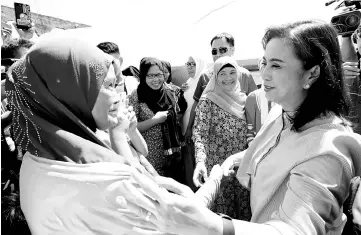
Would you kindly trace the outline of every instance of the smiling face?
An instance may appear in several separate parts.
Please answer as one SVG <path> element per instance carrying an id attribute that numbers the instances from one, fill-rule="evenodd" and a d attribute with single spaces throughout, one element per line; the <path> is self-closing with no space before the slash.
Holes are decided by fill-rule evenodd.
<path id="1" fill-rule="evenodd" d="M 270 40 L 266 46 L 265 53 L 262 62 L 261 76 L 264 84 L 264 89 L 266 92 L 266 98 L 281 105 L 285 111 L 295 111 L 303 101 L 306 95 L 306 93 L 303 87 L 307 79 L 305 75 L 306 74 L 301 62 L 296 56 L 292 47 L 283 40 L 279 38 L 275 38 Z"/>
<path id="2" fill-rule="evenodd" d="M 150 67 L 146 76 L 146 83 L 151 89 L 156 90 L 160 89 L 161 88 L 163 84 L 165 79 L 163 71 L 156 65 L 154 65 Z"/>
<path id="3" fill-rule="evenodd" d="M 194 77 L 196 72 L 196 66 L 197 66 L 195 60 L 191 57 L 190 56 L 187 62 L 189 64 L 186 66 L 189 77 Z M 194 64 L 195 66 L 190 66 Z"/>
<path id="4" fill-rule="evenodd" d="M 217 79 L 217 84 L 223 89 L 229 91 L 234 90 L 237 84 L 237 71 L 233 66 L 231 67 L 227 67 L 229 66 L 225 67 L 218 72 Z"/>
<path id="5" fill-rule="evenodd" d="M 94 106 L 92 110 L 92 114 L 95 121 L 99 130 L 104 130 L 116 125 L 118 122 L 117 116 L 120 97 L 117 93 L 114 87 L 116 80 L 116 76 L 115 71 L 113 66 L 111 65 L 108 72 L 106 77 L 104 80 L 96 101 Z"/>

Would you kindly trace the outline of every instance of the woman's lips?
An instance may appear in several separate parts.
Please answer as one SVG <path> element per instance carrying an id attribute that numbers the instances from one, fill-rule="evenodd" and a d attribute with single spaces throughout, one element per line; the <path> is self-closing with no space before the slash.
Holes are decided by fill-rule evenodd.
<path id="1" fill-rule="evenodd" d="M 264 89 L 266 92 L 271 90 L 275 88 L 273 87 L 264 85 Z"/>

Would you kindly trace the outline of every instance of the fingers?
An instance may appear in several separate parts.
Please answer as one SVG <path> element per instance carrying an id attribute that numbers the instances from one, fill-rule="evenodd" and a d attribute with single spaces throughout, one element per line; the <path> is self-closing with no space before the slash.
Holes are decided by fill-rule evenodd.
<path id="1" fill-rule="evenodd" d="M 159 202 L 166 200 L 169 193 L 163 188 L 159 186 L 156 182 L 152 180 L 148 177 L 139 173 L 134 171 L 132 175 L 134 178 L 134 179 L 146 193 L 149 196 L 153 199 Z"/>
<path id="2" fill-rule="evenodd" d="M 189 196 L 193 195 L 193 191 L 188 187 L 182 184 L 181 184 L 173 179 L 165 177 L 159 176 L 155 178 L 157 183 L 161 186 L 168 190 L 169 190 L 175 193 L 186 197 Z"/>
<path id="3" fill-rule="evenodd" d="M 232 161 L 228 160 L 226 160 L 222 166 L 223 170 L 223 175 L 225 176 L 229 176 L 229 175 L 234 173 L 233 168 L 234 167 Z"/>
<path id="4" fill-rule="evenodd" d="M 196 187 L 201 187 L 202 185 L 202 184 L 199 179 L 200 177 L 200 173 L 198 168 L 196 166 L 196 168 L 193 175 L 193 182 Z"/>
<path id="5" fill-rule="evenodd" d="M 341 65 L 346 66 L 344 65 L 355 66 L 357 67 L 358 66 L 358 62 L 345 62 Z"/>
<path id="6" fill-rule="evenodd" d="M 343 65 L 344 72 L 350 71 L 355 72 L 360 72 L 360 71 L 357 66 L 356 64 L 356 66 L 346 65 L 344 67 Z"/>
<path id="7" fill-rule="evenodd" d="M 208 176 L 207 171 L 205 168 L 202 172 L 203 179 L 206 181 L 208 180 Z"/>
<path id="8" fill-rule="evenodd" d="M 126 196 L 128 208 L 130 210 L 134 213 L 139 215 L 145 211 L 141 208 L 143 208 L 155 214 L 157 213 L 158 206 L 157 202 L 156 202 L 142 193 L 132 184 L 127 180 L 123 180 L 122 182 L 124 190 L 125 191 L 123 196 Z"/>

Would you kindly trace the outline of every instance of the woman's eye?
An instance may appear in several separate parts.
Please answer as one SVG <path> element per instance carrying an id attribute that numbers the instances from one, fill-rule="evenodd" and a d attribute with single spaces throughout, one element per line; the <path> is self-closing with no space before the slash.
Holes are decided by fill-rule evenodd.
<path id="1" fill-rule="evenodd" d="M 271 65 L 271 67 L 276 68 L 280 68 L 280 66 L 276 64 L 272 64 L 274 65 Z"/>

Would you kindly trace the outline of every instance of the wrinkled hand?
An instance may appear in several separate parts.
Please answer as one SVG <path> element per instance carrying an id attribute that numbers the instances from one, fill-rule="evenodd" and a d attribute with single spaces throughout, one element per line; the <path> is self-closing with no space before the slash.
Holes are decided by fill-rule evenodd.
<path id="1" fill-rule="evenodd" d="M 122 216 L 122 220 L 139 227 L 152 229 L 156 228 L 160 231 L 175 234 L 213 234 L 222 234 L 222 219 L 217 215 L 207 209 L 195 195 L 190 188 L 177 182 L 173 179 L 162 177 L 156 177 L 156 183 L 147 177 L 134 171 L 133 177 L 135 182 L 139 184 L 140 188 L 130 181 L 126 180 L 121 181 L 123 192 L 118 192 L 125 198 L 126 204 L 126 208 L 136 216 L 132 216 L 127 213 Z M 174 192 L 170 194 L 167 190 Z"/>
<path id="2" fill-rule="evenodd" d="M 225 176 L 229 176 L 235 173 L 234 168 L 234 167 L 239 165 L 239 162 L 237 162 L 237 155 L 231 155 L 225 160 L 221 166 L 223 170 L 223 175 Z"/>
<path id="3" fill-rule="evenodd" d="M 183 92 L 187 90 L 189 86 L 187 83 L 183 83 L 181 86 L 181 89 Z"/>
<path id="4" fill-rule="evenodd" d="M 128 118 L 130 122 L 129 127 L 129 132 L 136 131 L 138 122 L 137 123 L 137 118 L 132 106 L 129 106 L 128 111 L 129 111 Z"/>
<path id="5" fill-rule="evenodd" d="M 156 113 L 153 118 L 157 120 L 157 123 L 162 123 L 166 121 L 168 115 L 168 111 L 160 111 Z"/>
<path id="6" fill-rule="evenodd" d="M 358 62 L 344 62 L 342 65 L 344 74 L 344 78 L 347 79 L 351 79 L 355 78 L 355 77 L 360 75 L 360 69 L 358 69 Z"/>
<path id="7" fill-rule="evenodd" d="M 196 187 L 200 187 L 204 184 L 201 181 L 201 179 L 204 179 L 204 181 L 207 181 L 208 177 L 207 174 L 207 170 L 204 162 L 198 162 L 194 171 L 193 177 L 193 181 Z"/>
<path id="8" fill-rule="evenodd" d="M 117 115 L 117 119 L 118 123 L 114 126 L 110 128 L 109 129 L 110 132 L 127 132 L 129 129 L 130 124 L 129 117 L 130 114 L 128 109 L 120 107 L 119 107 Z"/>

